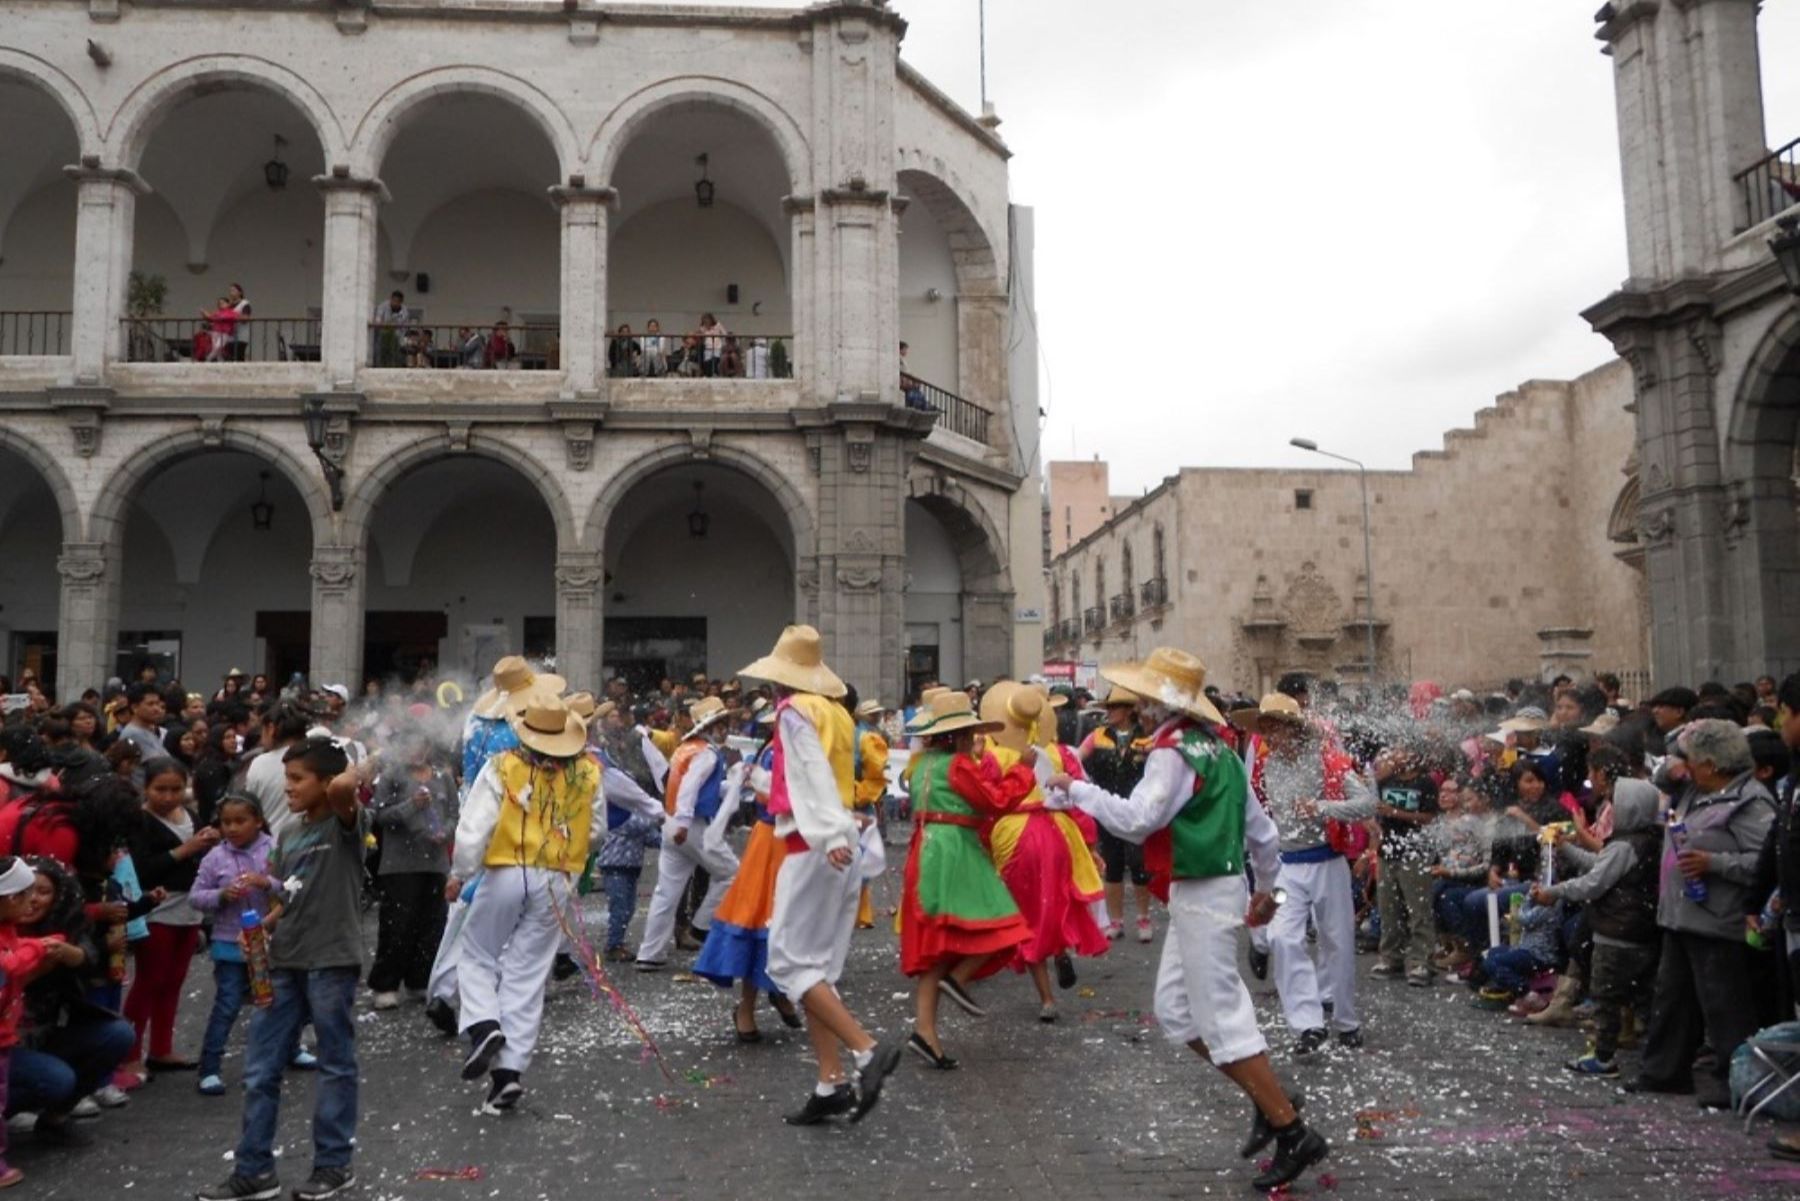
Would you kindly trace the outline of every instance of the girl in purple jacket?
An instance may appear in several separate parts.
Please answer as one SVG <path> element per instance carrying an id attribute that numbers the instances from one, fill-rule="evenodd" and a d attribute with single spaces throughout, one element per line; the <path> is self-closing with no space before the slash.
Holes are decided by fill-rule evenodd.
<path id="1" fill-rule="evenodd" d="M 270 907 L 273 885 L 266 873 L 273 842 L 267 831 L 260 805 L 254 798 L 233 794 L 221 800 L 216 814 L 223 840 L 204 857 L 189 896 L 190 904 L 213 919 L 211 950 L 216 988 L 212 1011 L 206 1028 L 199 1063 L 198 1092 L 208 1096 L 223 1095 L 226 1090 L 220 1072 L 225 1047 L 239 1014 L 249 997 L 248 971 L 240 943 L 241 915 L 248 910 L 264 916 Z"/>

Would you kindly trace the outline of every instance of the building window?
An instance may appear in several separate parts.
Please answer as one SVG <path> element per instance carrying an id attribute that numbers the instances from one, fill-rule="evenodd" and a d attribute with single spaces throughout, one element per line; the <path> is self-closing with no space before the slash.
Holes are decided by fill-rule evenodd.
<path id="1" fill-rule="evenodd" d="M 1082 592 L 1079 572 L 1072 571 L 1070 584 L 1072 609 L 1076 619 L 1080 618 L 1082 611 Z"/>
<path id="2" fill-rule="evenodd" d="M 1163 528 L 1159 525 L 1153 529 L 1153 579 L 1165 579 L 1167 575 L 1165 568 L 1165 537 Z"/>
<path id="3" fill-rule="evenodd" d="M 1313 492 L 1309 489 L 1295 489 L 1294 494 L 1294 509 L 1299 510 L 1311 510 L 1313 506 Z"/>
<path id="4" fill-rule="evenodd" d="M 1121 563 L 1124 594 L 1129 595 L 1134 585 L 1135 575 L 1132 549 L 1128 541 L 1122 546 L 1121 557 Z"/>

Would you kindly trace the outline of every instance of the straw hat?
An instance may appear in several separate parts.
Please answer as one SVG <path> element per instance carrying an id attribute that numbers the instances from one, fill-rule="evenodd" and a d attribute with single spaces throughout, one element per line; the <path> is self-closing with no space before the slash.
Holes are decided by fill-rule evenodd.
<path id="1" fill-rule="evenodd" d="M 708 696 L 700 699 L 688 707 L 688 714 L 693 724 L 686 737 L 691 738 L 700 734 L 708 728 L 728 716 L 728 711 L 721 698 Z"/>
<path id="2" fill-rule="evenodd" d="M 1011 681 L 1005 681 L 994 684 L 982 698 L 980 709 L 981 720 L 999 726 L 994 735 L 994 742 L 1017 752 L 1023 752 L 1031 742 L 1034 728 L 1046 710 L 1045 699 L 1034 688 Z"/>
<path id="3" fill-rule="evenodd" d="M 595 724 L 619 710 L 617 703 L 611 700 L 600 701 L 589 719 L 589 725 Z"/>
<path id="4" fill-rule="evenodd" d="M 1039 694 L 1044 701 L 1046 707 L 1052 709 L 1059 709 L 1064 707 L 1070 702 L 1070 696 L 1066 693 L 1052 692 L 1048 684 L 1040 681 L 1032 683 L 1030 687 Z"/>
<path id="5" fill-rule="evenodd" d="M 1100 707 L 1108 710 L 1122 707 L 1135 708 L 1138 703 L 1138 697 L 1126 689 L 1113 685 Z"/>
<path id="6" fill-rule="evenodd" d="M 859 704 L 855 711 L 855 717 L 868 719 L 878 717 L 886 711 L 878 699 L 870 699 Z"/>
<path id="7" fill-rule="evenodd" d="M 1498 729 L 1504 733 L 1540 732 L 1550 727 L 1547 719 L 1537 710 L 1529 708 L 1521 711 L 1519 715 L 1501 722 Z"/>
<path id="8" fill-rule="evenodd" d="M 1608 710 L 1598 715 L 1591 723 L 1580 728 L 1579 732 L 1591 736 L 1604 736 L 1613 732 L 1618 727 L 1620 719 L 1615 712 Z"/>
<path id="9" fill-rule="evenodd" d="M 739 675 L 767 681 L 799 691 L 835 699 L 846 693 L 844 682 L 823 663 L 822 638 L 817 629 L 809 625 L 790 625 L 784 630 L 771 653 L 742 669 Z"/>
<path id="10" fill-rule="evenodd" d="M 596 700 L 590 692 L 580 691 L 568 695 L 565 699 L 565 704 L 568 709 L 575 714 L 586 724 L 591 722 L 597 713 L 598 707 Z"/>
<path id="11" fill-rule="evenodd" d="M 530 700 L 561 695 L 567 684 L 562 677 L 548 673 L 536 673 L 522 657 L 508 655 L 497 661 L 492 672 L 493 686 L 478 698 L 474 707 L 475 717 L 496 718 L 506 716 L 509 709 L 516 709 Z"/>
<path id="12" fill-rule="evenodd" d="M 1298 702 L 1292 697 L 1280 692 L 1265 694 L 1256 707 L 1248 707 L 1231 710 L 1230 717 L 1231 723 L 1247 731 L 1256 731 L 1264 722 L 1273 723 L 1278 722 L 1299 725 L 1304 724 L 1305 719 Z"/>
<path id="13" fill-rule="evenodd" d="M 1208 721 L 1223 724 L 1225 719 L 1204 692 L 1206 669 L 1202 661 L 1195 656 L 1174 648 L 1158 647 L 1143 662 L 1131 662 L 1102 667 L 1101 674 L 1108 682 L 1137 694 L 1141 699 L 1161 704 Z"/>
<path id="14" fill-rule="evenodd" d="M 578 755 L 586 745 L 586 728 L 581 719 L 557 696 L 535 695 L 528 698 L 530 702 L 511 717 L 511 726 L 523 745 L 542 754 L 557 758 L 569 758 Z"/>
<path id="15" fill-rule="evenodd" d="M 926 705 L 921 706 L 908 728 L 920 736 L 931 737 L 963 730 L 973 730 L 980 733 L 997 732 L 1004 724 L 997 721 L 985 721 L 976 714 L 966 693 L 953 690 L 938 690 Z"/>

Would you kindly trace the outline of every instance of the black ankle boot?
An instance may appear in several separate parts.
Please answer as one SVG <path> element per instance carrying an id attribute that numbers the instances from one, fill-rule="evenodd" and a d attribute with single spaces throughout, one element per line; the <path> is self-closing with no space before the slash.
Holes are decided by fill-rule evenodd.
<path id="1" fill-rule="evenodd" d="M 1240 1149 L 1240 1157 L 1246 1159 L 1252 1158 L 1266 1147 L 1275 1137 L 1276 1131 L 1261 1110 L 1253 1106 L 1253 1118 L 1252 1125 L 1244 1143 Z M 1304 1095 L 1297 1091 L 1290 1091 L 1285 1094 L 1296 1113 L 1303 1109 L 1305 1102 Z"/>
<path id="2" fill-rule="evenodd" d="M 1252 1181 L 1252 1188 L 1265 1192 L 1284 1186 L 1294 1181 L 1306 1170 L 1322 1161 L 1329 1155 L 1330 1146 L 1323 1136 L 1309 1129 L 1297 1118 L 1292 1124 L 1276 1131 L 1276 1154 L 1270 1168 Z"/>

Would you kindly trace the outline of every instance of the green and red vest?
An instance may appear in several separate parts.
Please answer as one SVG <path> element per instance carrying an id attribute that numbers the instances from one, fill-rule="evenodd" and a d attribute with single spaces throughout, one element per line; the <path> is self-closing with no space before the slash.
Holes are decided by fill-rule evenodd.
<path id="1" fill-rule="evenodd" d="M 1245 867 L 1245 806 L 1249 781 L 1242 760 L 1229 743 L 1198 723 L 1184 721 L 1161 732 L 1152 743 L 1152 750 L 1174 750 L 1195 774 L 1194 792 L 1169 825 L 1150 836 L 1144 843 L 1144 864 L 1152 875 L 1151 890 L 1167 902 L 1170 880 L 1224 877 L 1243 874 Z"/>

